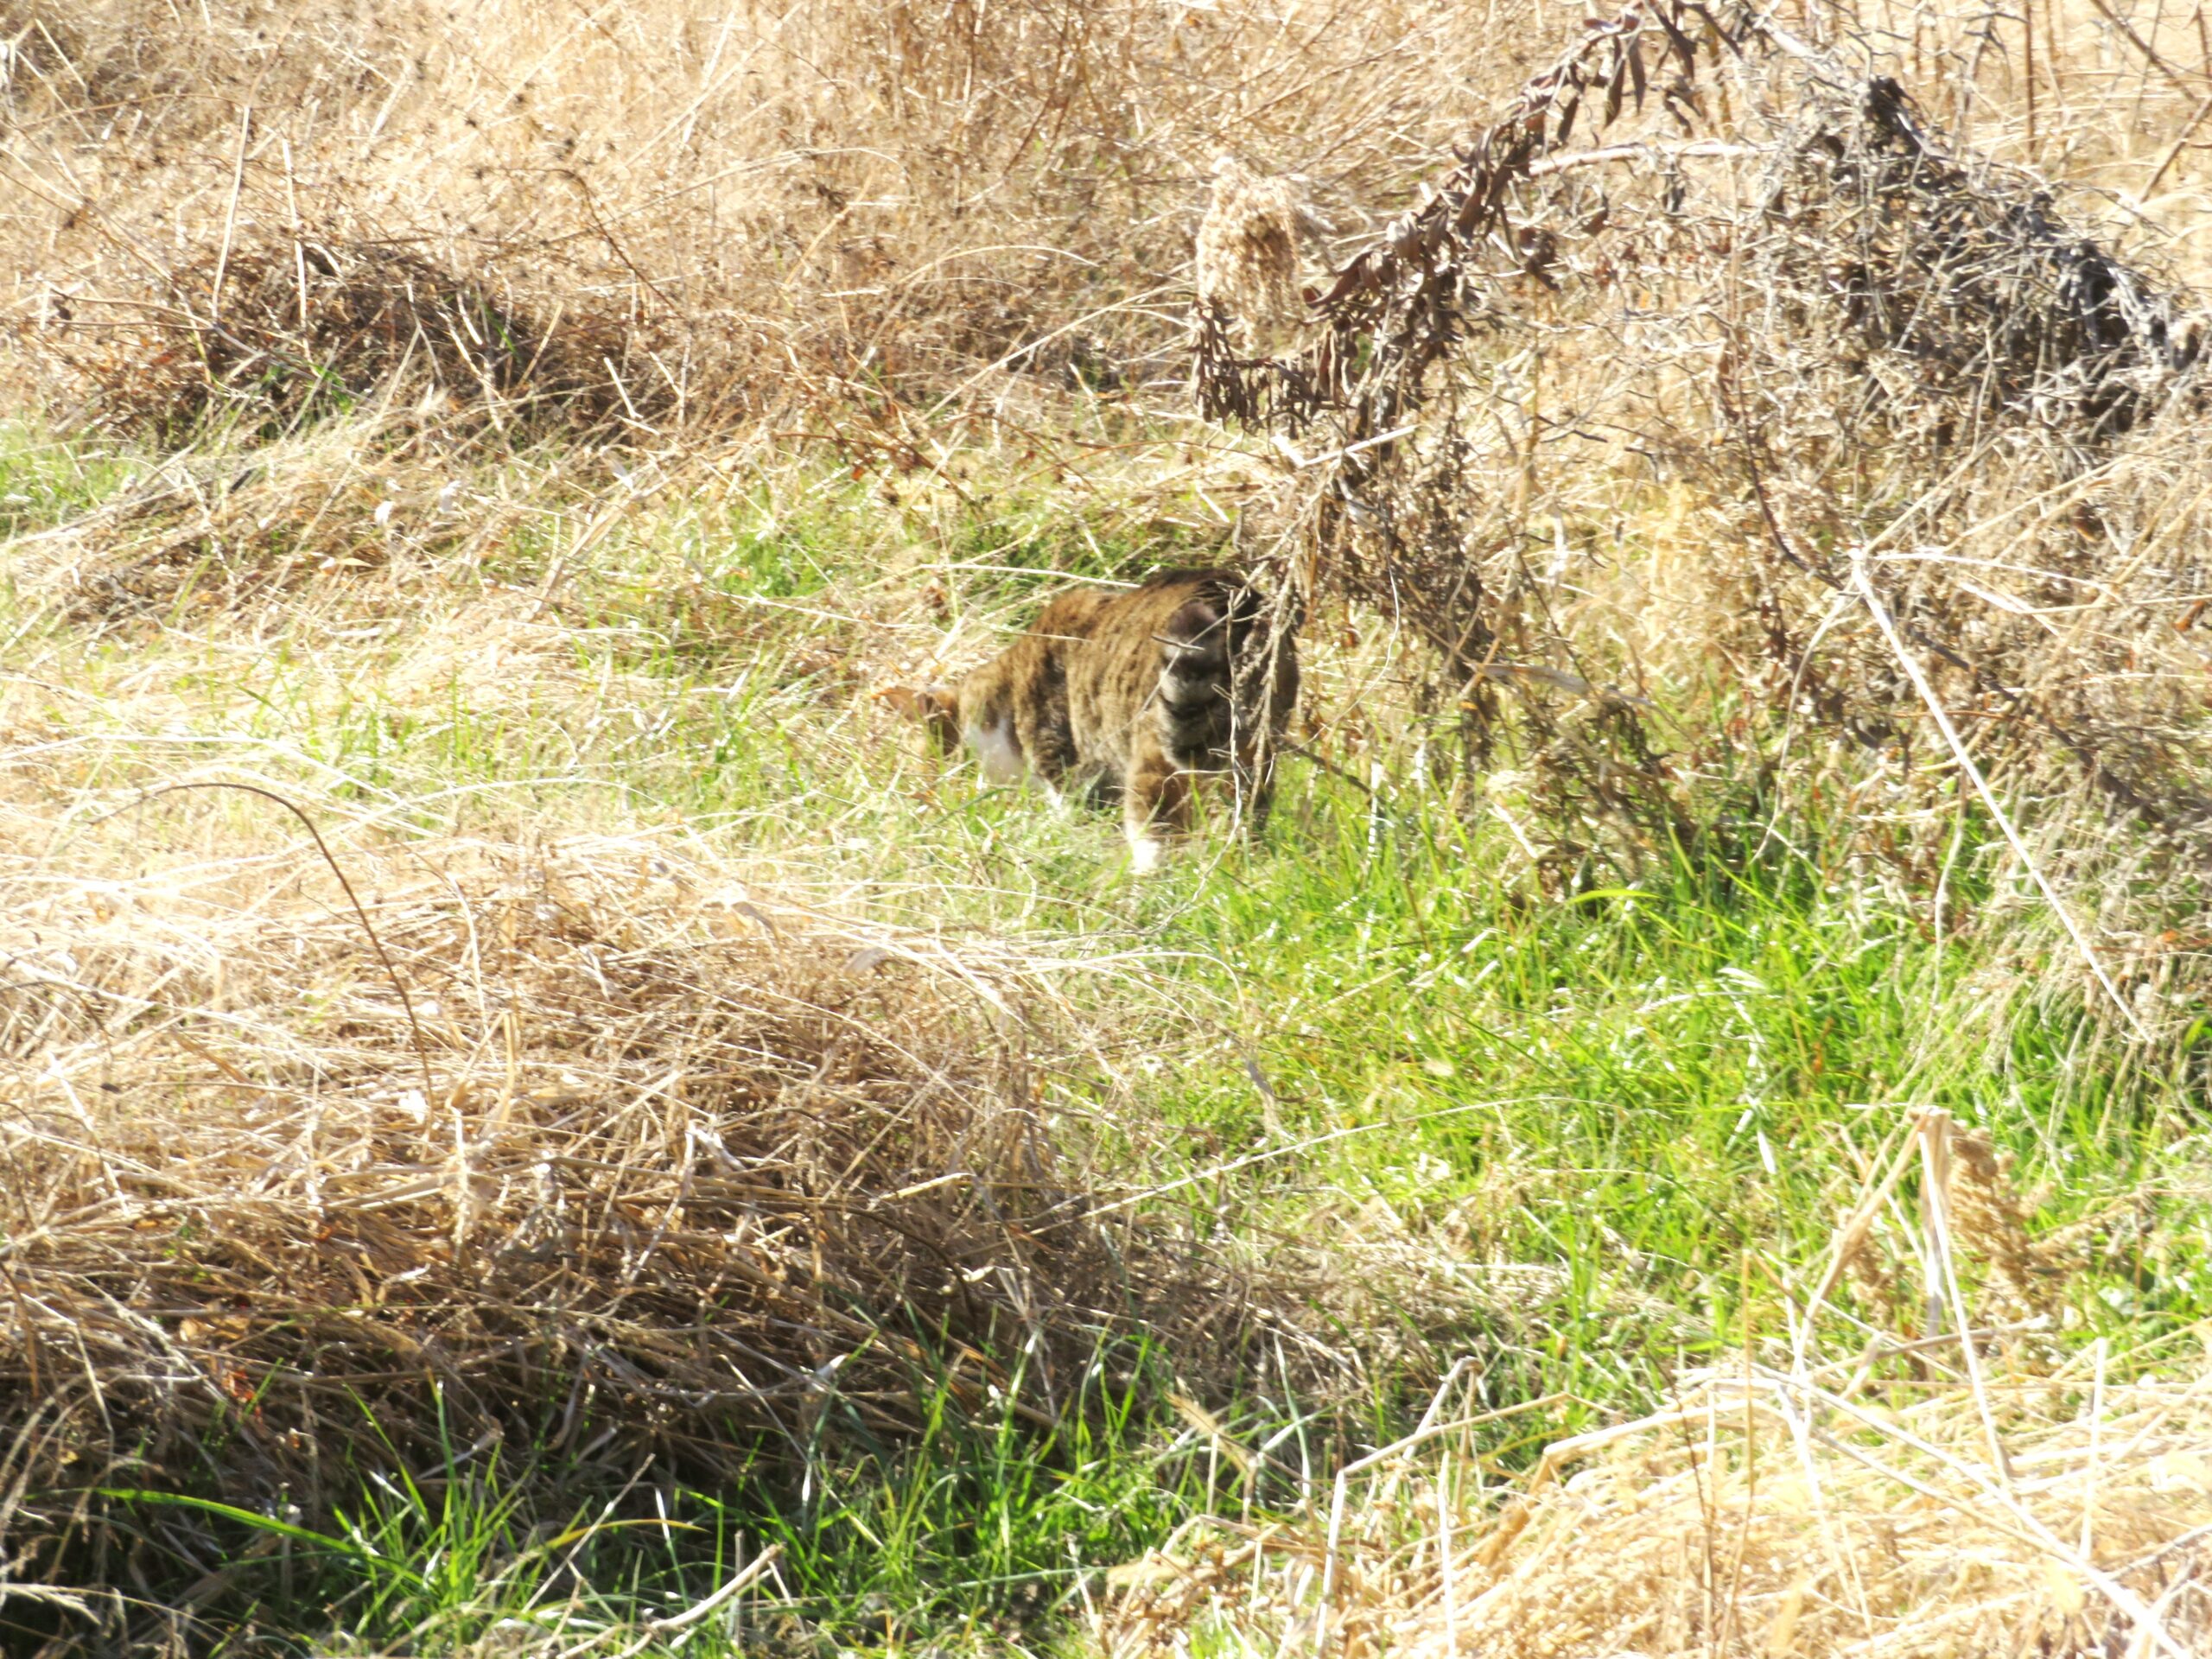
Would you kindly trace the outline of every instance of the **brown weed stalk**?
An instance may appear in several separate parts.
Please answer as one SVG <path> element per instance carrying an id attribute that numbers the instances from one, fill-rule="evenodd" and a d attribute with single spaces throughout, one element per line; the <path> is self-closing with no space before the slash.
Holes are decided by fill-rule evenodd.
<path id="1" fill-rule="evenodd" d="M 1928 690 L 1970 726 L 2001 773 L 2087 789 L 2105 816 L 2195 842 L 2212 823 L 2190 605 L 2208 578 L 2202 550 L 2201 308 L 2193 294 L 2108 241 L 2126 227 L 2071 219 L 2048 181 L 1954 144 L 1873 50 L 1838 18 L 1818 46 L 1769 21 L 1668 0 L 1593 19 L 1388 227 L 1313 289 L 1303 341 L 1275 358 L 1243 356 L 1217 312 L 1198 319 L 1193 385 L 1208 415 L 1266 430 L 1295 471 L 1295 572 L 1310 601 L 1334 594 L 1393 617 L 1429 649 L 1426 709 L 1459 728 L 1468 758 L 1548 825 L 1550 869 L 1633 868 L 1666 842 L 1747 852 L 1741 823 L 1808 784 L 1849 791 L 1948 752 L 1931 728 Z"/>

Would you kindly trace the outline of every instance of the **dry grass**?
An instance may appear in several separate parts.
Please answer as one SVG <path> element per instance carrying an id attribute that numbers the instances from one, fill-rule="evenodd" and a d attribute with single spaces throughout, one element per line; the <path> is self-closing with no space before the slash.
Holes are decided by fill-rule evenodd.
<path id="1" fill-rule="evenodd" d="M 0 4 L 0 228 L 11 358 L 38 420 L 105 435 L 135 480 L 10 543 L 0 815 L 0 1516 L 11 1574 L 84 1574 L 68 1492 L 112 1482 L 331 1500 L 369 1463 L 504 1436 L 624 1479 L 649 1455 L 709 1479 L 825 1427 L 897 1435 L 939 1380 L 963 1403 L 1003 1390 L 1048 1419 L 1099 1346 L 1143 1332 L 1199 1390 L 1240 1370 L 1258 1307 L 1308 1376 L 1419 1377 L 1431 1332 L 1548 1262 L 1465 1266 L 1431 1234 L 1332 1211 L 1339 1232 L 1199 1249 L 1090 1154 L 1158 1128 L 1080 1116 L 1138 1098 L 1129 1051 L 1161 1002 L 1134 957 L 956 934 L 976 914 L 1135 936 L 1149 912 L 1039 881 L 950 779 L 896 759 L 872 684 L 978 657 L 1027 607 L 1008 566 L 1116 573 L 1211 551 L 1281 557 L 1313 601 L 1306 743 L 1370 793 L 1370 852 L 1413 789 L 1510 826 L 1530 899 L 1639 871 L 1677 839 L 1733 868 L 1804 822 L 1838 826 L 1819 880 L 1885 885 L 1943 934 L 1967 790 L 2006 817 L 2013 882 L 1967 924 L 1996 934 L 2034 893 L 2066 917 L 2082 972 L 2021 952 L 2053 997 L 2111 991 L 2123 1024 L 2171 1037 L 2194 1020 L 2203 940 L 2186 925 L 2207 818 L 2205 440 L 2189 331 L 2207 214 L 2200 22 L 2149 5 L 1814 11 L 1792 32 L 1665 4 L 1592 29 L 1508 4 L 1020 0 L 980 5 L 536 6 Z M 2047 1633 L 2053 1652 L 2203 1622 L 2163 1547 L 2211 1516 L 2190 1467 L 2212 1414 L 2147 1373 L 2098 1388 L 2037 1348 L 2053 1274 L 1993 1154 L 1965 1147 L 1956 1191 L 2017 1342 L 1824 1365 L 1805 1347 L 1685 1378 L 1677 1410 L 1561 1453 L 1600 1461 L 1500 1512 L 1491 1472 L 1425 1440 L 1347 1477 L 1371 1501 L 1263 1538 L 1217 1535 L 1128 1585 L 1108 1640 L 1575 1651 L 1920 1651 Z M 1294 318 L 1317 214 L 1344 232 L 1324 341 L 1262 367 Z M 1217 410 L 1287 423 L 1244 438 L 1192 421 L 1181 398 L 1193 294 Z M 742 709 L 748 794 L 696 792 L 714 705 Z M 836 498 L 838 581 L 799 582 L 810 502 Z M 278 803 L 230 788 L 140 798 L 169 781 L 268 785 L 315 817 L 354 895 Z M 1896 1296 L 1897 1262 L 1847 1249 L 1837 1268 Z M 1210 168 L 1224 154 L 1219 219 L 1190 264 Z M 448 772 L 391 734 L 449 725 Z M 872 763 L 782 766 L 778 743 Z M 1924 100 L 1869 113 L 1891 72 Z M 1270 1092 L 1268 1158 L 1298 1161 Z"/>
<path id="2" fill-rule="evenodd" d="M 1903 788 L 1915 798 L 1861 853 L 1929 872 L 1951 821 L 1939 781 L 1974 737 L 2003 791 L 2081 791 L 2018 830 L 2020 860 L 2078 810 L 2156 825 L 2160 858 L 2206 817 L 2194 626 L 2202 511 L 2183 238 L 2202 217 L 2188 20 L 2048 7 L 2013 39 L 1945 10 L 1835 11 L 1720 41 L 1701 13 L 1632 10 L 1560 54 L 1550 30 L 1488 7 L 1478 31 L 1451 7 L 1163 10 L 1043 3 L 991 8 L 944 29 L 901 8 L 733 13 L 710 28 L 643 3 L 601 10 L 546 39 L 532 15 L 476 5 L 418 52 L 409 14 L 302 8 L 273 34 L 241 13 L 155 31 L 129 6 L 22 20 L 10 80 L 20 338 L 57 409 L 173 435 L 224 409 L 272 433 L 318 409 L 378 404 L 395 430 L 460 427 L 453 405 L 523 435 L 559 422 L 669 453 L 698 426 L 832 446 L 899 501 L 961 485 L 957 455 L 987 438 L 1080 469 L 1069 412 L 1127 411 L 1175 371 L 1187 251 L 1199 231 L 1195 290 L 1255 338 L 1214 331 L 1197 383 L 1213 409 L 1287 423 L 1288 474 L 1232 456 L 1179 473 L 1239 550 L 1301 544 L 1307 596 L 1384 608 L 1446 664 L 1419 701 L 1540 836 L 1536 855 L 1554 886 L 1632 872 L 1675 839 L 1738 856 L 1744 780 L 1768 800 Z M 307 571 L 282 512 L 255 524 L 266 560 L 197 533 L 92 579 L 117 606 L 158 604 L 208 557 L 280 585 Z M 1296 308 L 1297 241 L 1313 222 L 1280 175 L 1294 168 L 1349 238 L 1314 349 L 1266 371 L 1231 348 L 1277 344 Z M 1482 99 L 1538 60 L 1551 66 L 1439 168 Z M 1215 163 L 1227 165 L 1211 238 L 1197 218 Z M 1398 221 L 1382 221 L 1423 169 L 1436 188 Z M 1923 105 L 1868 101 L 1894 71 Z M 2165 216 L 2158 248 L 2124 188 Z"/>
<path id="3" fill-rule="evenodd" d="M 2195 1654 L 2212 1637 L 2212 1601 L 2198 1579 L 2212 1525 L 2212 1391 L 2184 1355 L 2165 1364 L 2112 1360 L 2102 1344 L 2056 1366 L 2031 1325 L 1991 1327 L 1977 1314 L 1971 1344 L 1942 1333 L 1911 1341 L 1862 1328 L 1835 1333 L 1847 1357 L 1826 1364 L 1808 1357 L 1826 1295 L 1884 1216 L 1929 1240 L 1929 1287 L 1950 1333 L 1967 1310 L 1955 1278 L 1962 1255 L 2009 1248 L 1949 1205 L 1962 1192 L 1990 1186 L 1979 1158 L 1936 1113 L 1918 1120 L 1883 1182 L 1865 1192 L 1818 1283 L 1798 1285 L 1795 1328 L 1770 1357 L 1686 1373 L 1667 1409 L 1548 1446 L 1531 1476 L 1502 1485 L 1470 1440 L 1499 1412 L 1470 1414 L 1448 1383 L 1414 1434 L 1343 1467 L 1329 1509 L 1292 1526 L 1194 1525 L 1179 1543 L 1109 1575 L 1120 1587 L 1095 1632 L 1107 1653 L 1511 1655 L 1576 1659 L 1624 1655 L 1866 1656 Z M 1891 1205 L 1899 1177 L 1916 1164 L 1923 1173 L 1918 1224 Z"/>
<path id="4" fill-rule="evenodd" d="M 1014 5 L 739 7 L 713 16 L 652 0 L 548 16 L 536 5 L 475 0 L 455 10 L 315 3 L 270 16 L 250 5 L 186 9 L 122 0 L 95 7 L 12 6 L 0 15 L 11 122 L 0 156 L 0 245 L 7 248 L 17 340 L 57 401 L 131 428 L 171 429 L 217 404 L 257 423 L 284 419 L 313 397 L 353 396 L 399 362 L 467 402 L 559 404 L 570 423 L 636 441 L 823 399 L 1099 386 L 1126 391 L 1173 368 L 1177 307 L 1209 164 L 1222 149 L 1314 175 L 1321 190 L 1365 207 L 1400 188 L 1404 165 L 1465 124 L 1474 67 L 1497 55 L 1436 0 L 1164 8 L 1128 0 L 1020 0 Z"/>
<path id="5" fill-rule="evenodd" d="M 1547 1469 L 1583 1468 L 1515 1502 L 1501 1521 L 1467 1503 L 1484 1484 L 1472 1459 L 1450 1459 L 1362 1471 L 1367 1500 L 1339 1539 L 1325 1652 L 1486 1656 L 1871 1655 L 2197 1653 L 2212 1622 L 2196 1574 L 2212 1511 L 2212 1421 L 2201 1382 L 2140 1382 L 2093 1389 L 2087 1376 L 1997 1381 L 1988 1391 L 2015 1479 L 2009 1493 L 1988 1470 L 1981 1417 L 1974 1397 L 1957 1389 L 1913 1391 L 1886 1405 L 1842 1397 L 1832 1380 L 1726 1370 L 1685 1376 L 1678 1405 L 1662 1414 L 1553 1447 Z M 1123 1570 L 1122 1608 L 1104 1632 L 1107 1651 L 1271 1653 L 1318 1645 L 1316 1594 L 1331 1560 L 1325 1528 L 1287 1535 L 1258 1531 Z"/>
<path id="6" fill-rule="evenodd" d="M 132 878 L 70 879 L 34 853 L 8 860 L 4 1261 L 16 1312 L 0 1344 L 15 1477 L 38 1490 L 226 1469 L 313 1507 L 327 1500 L 334 1448 L 369 1421 L 403 1462 L 500 1431 L 616 1465 L 649 1446 L 703 1473 L 756 1454 L 749 1431 L 772 1427 L 801 1445 L 827 1399 L 879 1432 L 899 1428 L 945 1338 L 963 1390 L 1007 1382 L 995 1356 L 1026 1351 L 1042 1411 L 1100 1344 L 1135 1327 L 1226 1342 L 1240 1315 L 1126 1224 L 1102 1233 L 1078 1179 L 1064 1173 L 1035 1096 L 1036 1015 L 1051 976 L 1015 954 L 850 926 L 765 899 L 653 840 L 575 841 L 556 851 L 435 842 L 347 852 L 348 894 L 306 838 Z M 167 796 L 107 830 L 145 837 L 192 797 Z M 1145 1287 L 1173 1281 L 1194 1298 L 1178 1313 Z M 264 798 L 234 796 L 233 816 L 274 813 Z"/>

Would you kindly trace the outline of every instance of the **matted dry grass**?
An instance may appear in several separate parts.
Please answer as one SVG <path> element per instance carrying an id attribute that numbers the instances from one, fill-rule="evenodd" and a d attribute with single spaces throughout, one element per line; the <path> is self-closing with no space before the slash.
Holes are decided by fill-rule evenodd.
<path id="1" fill-rule="evenodd" d="M 1624 1659 L 1630 1655 L 1893 1656 L 2199 1654 L 2212 1634 L 2212 1607 L 2198 1579 L 2212 1518 L 2212 1389 L 2201 1379 L 2100 1387 L 2089 1366 L 2056 1376 L 2000 1380 L 1985 1390 L 2005 1446 L 2010 1479 L 1992 1473 L 1978 1401 L 1958 1388 L 1853 1389 L 1847 1377 L 1724 1370 L 1688 1377 L 1675 1408 L 1550 1449 L 1545 1471 L 1582 1467 L 1497 1511 L 1474 1505 L 1484 1484 L 1471 1459 L 1377 1470 L 1366 1503 L 1338 1541 L 1325 1633 L 1316 1611 L 1332 1559 L 1324 1527 L 1294 1535 L 1226 1530 L 1195 1557 L 1154 1559 L 1121 1571 L 1121 1609 L 1107 1624 L 1111 1653 L 1185 1652 L 1208 1637 L 1221 1652 L 1522 1656 L 1528 1659 Z"/>
<path id="2" fill-rule="evenodd" d="M 1660 1656 L 1879 1656 L 2198 1655 L 2212 1639 L 2212 1594 L 2200 1578 L 2212 1540 L 2212 1376 L 2199 1355 L 2113 1360 L 2101 1344 L 2057 1363 L 2032 1325 L 1974 1319 L 1970 1345 L 1948 1334 L 1910 1341 L 1859 1330 L 1833 1363 L 1808 1357 L 1822 1304 L 1915 1164 L 1936 1199 L 1919 1209 L 1933 1296 L 1962 1315 L 1956 1252 L 2011 1248 L 1975 1192 L 1974 1143 L 1933 1112 L 1919 1118 L 1885 1179 L 1839 1229 L 1836 1249 L 1779 1354 L 1688 1372 L 1666 1409 L 1549 1446 L 1529 1477 L 1500 1486 L 1473 1433 L 1515 1409 L 1462 1416 L 1449 1383 L 1415 1433 L 1340 1470 L 1331 1506 L 1295 1524 L 1255 1527 L 1207 1519 L 1155 1554 L 1117 1570 L 1094 1637 L 1116 1659 L 1154 1654 L 1512 1656 L 1514 1659 L 1656 1659 Z"/>
<path id="3" fill-rule="evenodd" d="M 644 1454 L 710 1478 L 828 1430 L 896 1435 L 942 1386 L 977 1406 L 1001 1389 L 1039 1421 L 1062 1409 L 1077 1371 L 1139 1325 L 1198 1371 L 1231 1362 L 1248 1311 L 1236 1284 L 1087 1191 L 1055 1150 L 1035 1067 L 1071 1055 L 1053 1030 L 1058 964 L 988 944 L 960 948 L 757 896 L 723 871 L 646 836 L 575 839 L 557 847 L 353 839 L 340 886 L 312 839 L 265 797 L 224 790 L 217 800 L 252 852 L 88 877 L 47 857 L 64 826 L 13 814 L 1 843 L 0 1274 L 10 1311 L 0 1321 L 0 1524 L 35 1557 L 86 1488 L 229 1480 L 232 1491 L 315 1508 L 381 1460 L 418 1461 L 493 1436 L 626 1474 Z M 214 810 L 199 793 L 153 798 L 100 831 L 158 848 L 163 812 Z"/>

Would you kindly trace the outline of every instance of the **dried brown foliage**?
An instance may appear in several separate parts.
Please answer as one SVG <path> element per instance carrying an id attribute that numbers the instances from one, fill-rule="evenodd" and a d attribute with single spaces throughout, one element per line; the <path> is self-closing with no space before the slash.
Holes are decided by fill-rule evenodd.
<path id="1" fill-rule="evenodd" d="M 1039 1066 L 1070 1061 L 1051 1041 L 1052 984 L 1014 953 L 864 928 L 764 899 L 649 849 L 613 842 L 537 860 L 464 845 L 349 858 L 353 887 L 339 888 L 307 842 L 290 855 L 59 890 L 35 856 L 11 855 L 0 1020 L 0 1522 L 16 1582 L 86 1564 L 58 1560 L 101 1485 L 219 1488 L 318 1510 L 376 1466 L 435 1467 L 448 1447 L 505 1440 L 621 1480 L 645 1459 L 712 1480 L 839 1434 L 899 1435 L 942 1385 L 980 1411 L 1000 1389 L 1039 1422 L 1070 1408 L 1079 1374 L 1126 1336 L 1165 1346 L 1195 1386 L 1228 1374 L 1252 1317 L 1243 1279 L 1107 1204 L 1064 1166 L 1035 1092 Z"/>
<path id="2" fill-rule="evenodd" d="M 1660 0 L 1592 20 L 1404 213 L 1314 293 L 1305 342 L 1274 359 L 1245 358 L 1214 319 L 1198 321 L 1195 388 L 1208 413 L 1277 432 L 1303 482 L 1297 557 L 1313 595 L 1343 594 L 1398 618 L 1435 653 L 1431 704 L 1462 723 L 1472 760 L 1517 765 L 1566 867 L 1634 866 L 1654 842 L 1729 832 L 1726 816 L 1779 789 L 1886 790 L 1928 754 L 1956 763 L 1965 725 L 1987 762 L 2018 779 L 2077 779 L 2111 816 L 2187 838 L 2212 825 L 2212 760 L 2187 630 L 2212 571 L 2202 565 L 2201 311 L 2193 295 L 2109 239 L 2127 227 L 2082 197 L 2087 230 L 2039 176 L 1951 143 L 1845 18 L 1821 14 L 1834 38 L 1815 45 L 1765 18 Z"/>
<path id="3" fill-rule="evenodd" d="M 273 15 L 245 3 L 176 9 L 149 0 L 0 9 L 0 37 L 16 41 L 1 82 L 0 228 L 16 344 L 54 395 L 118 424 L 174 429 L 209 402 L 258 399 L 279 417 L 321 377 L 357 396 L 401 360 L 467 401 L 560 403 L 587 429 L 637 439 L 684 424 L 721 425 L 776 407 L 1082 385 L 1113 391 L 1173 369 L 1178 330 L 1160 300 L 1182 282 L 1207 166 L 1224 147 L 1366 200 L 1397 189 L 1409 137 L 1440 137 L 1465 118 L 1458 90 L 1477 50 L 1441 0 L 1164 9 L 1135 0 L 1024 0 L 986 5 L 740 4 L 718 12 L 647 0 L 553 16 L 520 0 L 373 6 L 318 0 Z"/>

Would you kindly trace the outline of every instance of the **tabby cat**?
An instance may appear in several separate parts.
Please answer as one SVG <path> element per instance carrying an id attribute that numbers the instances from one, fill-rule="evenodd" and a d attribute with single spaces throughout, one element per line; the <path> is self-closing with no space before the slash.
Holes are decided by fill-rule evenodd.
<path id="1" fill-rule="evenodd" d="M 1263 821 L 1272 791 L 1272 765 L 1300 687 L 1294 639 L 1267 626 L 1262 598 L 1237 572 L 1185 569 L 1156 575 L 1134 589 L 1075 588 L 1053 598 L 1006 652 L 952 684 L 888 690 L 886 698 L 923 724 L 937 747 L 949 753 L 965 742 L 991 781 L 1009 782 L 1033 772 L 1055 792 L 1077 788 L 1120 801 L 1135 869 L 1156 868 L 1166 840 L 1187 828 L 1193 784 L 1203 775 L 1228 775 L 1252 825 Z"/>

